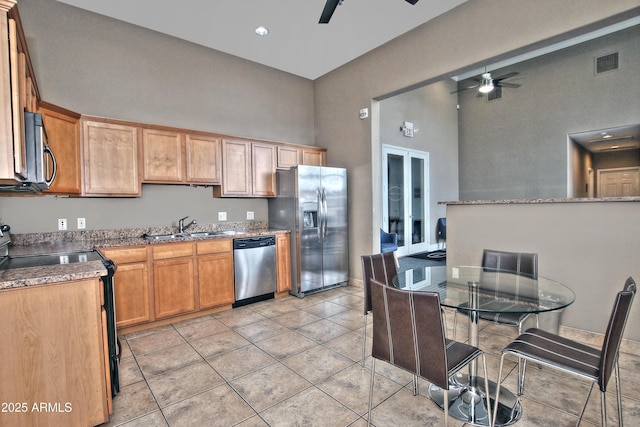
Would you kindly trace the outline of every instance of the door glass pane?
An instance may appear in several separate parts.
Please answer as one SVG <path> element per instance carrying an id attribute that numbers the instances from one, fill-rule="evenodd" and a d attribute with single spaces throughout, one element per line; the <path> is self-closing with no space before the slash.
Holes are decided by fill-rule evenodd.
<path id="1" fill-rule="evenodd" d="M 424 178 L 425 174 L 424 169 L 424 159 L 411 157 L 411 187 L 412 191 L 411 198 L 411 223 L 411 238 L 413 244 L 424 242 L 426 237 L 425 229 L 426 225 L 424 208 L 425 186 Z"/>
<path id="2" fill-rule="evenodd" d="M 388 232 L 397 233 L 398 237 L 398 246 L 404 246 L 404 220 L 405 216 L 404 205 L 404 157 L 399 155 L 389 154 L 387 162 L 388 170 L 388 201 Z"/>

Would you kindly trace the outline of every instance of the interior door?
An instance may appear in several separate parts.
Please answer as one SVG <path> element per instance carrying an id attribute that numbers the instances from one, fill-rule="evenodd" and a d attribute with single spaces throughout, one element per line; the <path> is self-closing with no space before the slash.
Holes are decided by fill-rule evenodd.
<path id="1" fill-rule="evenodd" d="M 430 233 L 429 196 L 429 153 L 383 145 L 383 217 L 382 222 L 384 231 L 398 234 L 398 256 L 403 256 L 428 250 Z"/>
<path id="2" fill-rule="evenodd" d="M 640 168 L 636 167 L 630 168 L 602 169 L 598 170 L 598 178 L 597 182 L 598 192 L 598 197 L 619 197 L 640 196 Z"/>

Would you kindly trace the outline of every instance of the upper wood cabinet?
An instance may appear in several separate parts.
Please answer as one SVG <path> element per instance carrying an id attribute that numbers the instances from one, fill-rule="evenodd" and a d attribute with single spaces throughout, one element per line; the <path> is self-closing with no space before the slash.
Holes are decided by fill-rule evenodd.
<path id="1" fill-rule="evenodd" d="M 326 149 L 291 145 L 285 145 L 277 146 L 277 169 L 287 169 L 299 165 L 326 166 Z"/>
<path id="2" fill-rule="evenodd" d="M 214 187 L 214 196 L 219 197 L 272 197 L 276 195 L 275 179 L 276 161 L 276 145 L 239 139 L 222 139 L 222 181 L 220 186 Z"/>
<path id="3" fill-rule="evenodd" d="M 15 0 L 1 0 L 0 5 L 0 58 L 0 183 L 12 183 L 23 180 L 27 177 L 26 162 L 26 151 L 24 143 L 24 111 L 35 112 L 39 94 L 17 6 Z"/>
<path id="4" fill-rule="evenodd" d="M 137 127 L 97 120 L 93 118 L 83 118 L 81 139 L 83 150 L 83 195 L 90 196 L 123 196 L 136 197 L 141 195 L 141 183 L 139 171 L 139 158 L 138 131 Z"/>
<path id="5" fill-rule="evenodd" d="M 220 184 L 221 166 L 221 145 L 220 138 L 206 135 L 192 134 L 187 134 L 185 138 L 186 162 L 186 183 L 215 184 Z"/>
<path id="6" fill-rule="evenodd" d="M 180 133 L 153 129 L 142 129 L 143 175 L 143 182 L 159 182 L 163 183 L 170 182 L 181 182 L 183 178 L 183 159 L 182 138 Z"/>
<path id="7" fill-rule="evenodd" d="M 79 114 L 64 109 L 44 102 L 39 105 L 39 111 L 42 115 L 50 147 L 55 155 L 57 166 L 57 172 L 54 181 L 46 193 L 74 195 L 80 195 L 82 191 L 81 156 Z"/>
<path id="8" fill-rule="evenodd" d="M 302 148 L 302 165 L 319 166 L 326 166 L 326 150 L 318 148 L 317 149 L 313 148 Z"/>

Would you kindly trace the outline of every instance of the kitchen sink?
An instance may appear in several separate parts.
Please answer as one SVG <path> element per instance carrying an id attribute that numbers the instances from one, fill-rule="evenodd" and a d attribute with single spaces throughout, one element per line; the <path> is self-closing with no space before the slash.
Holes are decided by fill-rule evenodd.
<path id="1" fill-rule="evenodd" d="M 143 237 L 150 240 L 172 240 L 177 238 L 184 237 L 184 235 L 182 234 L 161 234 L 153 235 L 145 234 L 141 237 Z"/>
<path id="2" fill-rule="evenodd" d="M 226 230 L 228 231 L 223 231 L 215 232 L 214 235 L 227 235 L 232 236 L 237 235 L 241 235 L 245 234 L 245 232 L 232 230 Z"/>
<path id="3" fill-rule="evenodd" d="M 192 233 L 185 233 L 184 236 L 189 237 L 195 237 L 193 238 L 203 237 L 214 236 L 218 234 L 211 232 L 194 232 Z"/>

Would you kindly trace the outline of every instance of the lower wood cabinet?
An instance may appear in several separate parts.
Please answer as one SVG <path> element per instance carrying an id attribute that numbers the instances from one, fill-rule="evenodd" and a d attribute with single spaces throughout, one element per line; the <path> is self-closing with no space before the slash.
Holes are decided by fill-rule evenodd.
<path id="1" fill-rule="evenodd" d="M 277 293 L 286 292 L 291 291 L 291 265 L 290 261 L 291 257 L 290 238 L 290 234 L 288 233 L 276 235 L 276 252 L 277 274 Z"/>
<path id="2" fill-rule="evenodd" d="M 3 406 L 0 411 L 0 426 L 90 426 L 99 425 L 109 420 L 111 401 L 109 369 L 105 352 L 107 347 L 102 303 L 102 282 L 97 278 L 4 290 L 0 291 L 0 354 L 2 364 L 2 378 L 0 382 L 0 395 Z"/>
<path id="3" fill-rule="evenodd" d="M 197 243 L 197 254 L 199 298 L 199 303 L 200 309 L 210 308 L 226 304 L 232 304 L 234 301 L 234 280 L 233 257 L 233 247 L 231 238 L 224 240 L 214 240 Z"/>
<path id="4" fill-rule="evenodd" d="M 153 280 L 155 315 L 156 319 L 168 317 L 190 312 L 196 309 L 195 293 L 194 260 L 193 242 L 157 245 L 152 248 L 153 256 Z"/>
<path id="5" fill-rule="evenodd" d="M 149 274 L 147 250 L 146 246 L 102 250 L 103 256 L 116 262 L 117 268 L 114 277 L 114 294 L 116 310 L 116 327 L 121 328 L 151 321 Z"/>

